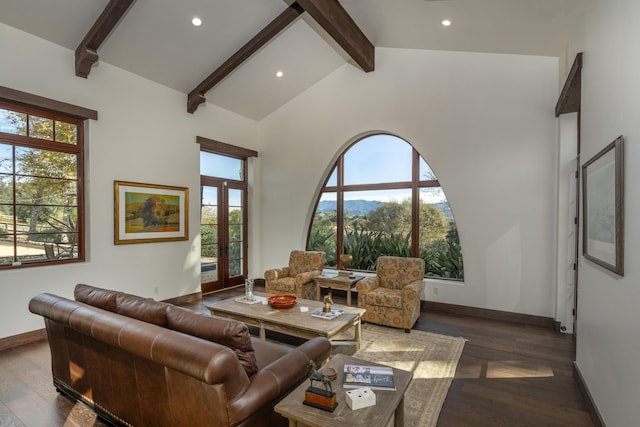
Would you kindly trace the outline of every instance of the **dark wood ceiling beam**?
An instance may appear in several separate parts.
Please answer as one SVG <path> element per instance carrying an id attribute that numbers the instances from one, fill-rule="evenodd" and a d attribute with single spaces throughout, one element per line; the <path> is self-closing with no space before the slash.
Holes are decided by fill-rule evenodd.
<path id="1" fill-rule="evenodd" d="M 555 112 L 557 117 L 561 114 L 571 113 L 580 111 L 581 101 L 581 80 L 582 58 L 582 52 L 579 52 L 576 57 L 564 85 L 556 105 Z"/>
<path id="2" fill-rule="evenodd" d="M 296 1 L 284 11 L 255 36 L 250 40 L 188 94 L 187 103 L 187 112 L 194 113 L 200 104 L 206 102 L 205 94 L 231 73 L 245 61 L 293 22 L 305 11 Z"/>
<path id="3" fill-rule="evenodd" d="M 374 71 L 375 65 L 375 47 L 358 27 L 350 16 L 337 0 L 298 0 L 298 2 L 309 14 L 345 51 L 365 72 L 369 72 Z"/>
<path id="4" fill-rule="evenodd" d="M 137 0 L 111 0 L 86 35 L 76 50 L 75 55 L 75 65 L 76 75 L 80 77 L 87 78 L 94 63 L 98 62 L 98 50 L 119 22 L 128 11 L 131 6 Z"/>

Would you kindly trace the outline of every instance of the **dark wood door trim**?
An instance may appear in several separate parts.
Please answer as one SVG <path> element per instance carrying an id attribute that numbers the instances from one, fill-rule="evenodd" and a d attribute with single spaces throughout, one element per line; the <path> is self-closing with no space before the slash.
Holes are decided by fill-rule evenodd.
<path id="1" fill-rule="evenodd" d="M 196 136 L 196 143 L 200 144 L 201 150 L 217 154 L 243 159 L 247 159 L 251 157 L 258 157 L 258 153 L 257 151 L 225 143 L 211 139 L 199 136 Z"/>
<path id="2" fill-rule="evenodd" d="M 583 54 L 581 52 L 577 54 L 573 64 L 558 100 L 555 108 L 556 118 L 561 114 L 579 112 L 581 103 L 581 72 L 583 60 Z"/>

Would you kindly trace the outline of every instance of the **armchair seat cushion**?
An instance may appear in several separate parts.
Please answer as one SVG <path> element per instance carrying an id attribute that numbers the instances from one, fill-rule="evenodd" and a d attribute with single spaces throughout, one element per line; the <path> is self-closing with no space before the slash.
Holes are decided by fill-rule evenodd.
<path id="1" fill-rule="evenodd" d="M 296 294 L 296 279 L 293 277 L 285 277 L 280 279 L 272 281 L 270 285 L 271 291 L 277 293 L 285 293 Z"/>
<path id="2" fill-rule="evenodd" d="M 377 288 L 365 294 L 365 304 L 369 306 L 374 306 L 391 308 L 402 309 L 403 297 L 403 290 L 398 290 L 386 288 Z"/>

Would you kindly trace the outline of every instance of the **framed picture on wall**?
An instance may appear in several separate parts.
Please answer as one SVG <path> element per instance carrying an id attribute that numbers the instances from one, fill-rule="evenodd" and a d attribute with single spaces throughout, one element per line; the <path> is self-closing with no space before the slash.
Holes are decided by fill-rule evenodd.
<path id="1" fill-rule="evenodd" d="M 585 258 L 597 264 L 622 276 L 624 276 L 624 140 L 621 135 L 582 166 L 583 208 L 583 254 Z"/>
<path id="2" fill-rule="evenodd" d="M 188 240 L 188 188 L 128 182 L 122 181 L 114 181 L 114 199 L 115 222 L 114 226 L 115 244 L 126 244 Z"/>

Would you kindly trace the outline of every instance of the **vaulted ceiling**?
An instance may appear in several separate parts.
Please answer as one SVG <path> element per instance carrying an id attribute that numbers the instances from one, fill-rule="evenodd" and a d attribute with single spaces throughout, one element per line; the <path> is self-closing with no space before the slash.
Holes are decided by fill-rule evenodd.
<path id="1" fill-rule="evenodd" d="M 192 94 L 200 92 L 208 102 L 258 121 L 347 62 L 361 69 L 366 69 L 358 55 L 364 41 L 357 39 L 358 32 L 375 47 L 426 49 L 553 56 L 563 56 L 569 33 L 592 0 L 338 0 L 301 0 L 297 2 L 280 0 L 50 0 L 1 0 L 0 5 L 0 22 L 76 51 L 91 34 L 91 30 L 107 7 L 117 2 L 122 16 L 108 33 L 98 31 L 97 62 L 94 67 L 106 62 L 184 93 L 187 110 L 187 94 L 192 93 L 190 110 L 195 111 L 202 100 Z M 202 19 L 201 27 L 194 27 L 190 20 L 196 16 Z M 443 27 L 440 22 L 446 18 L 452 21 L 451 27 Z M 347 16 L 336 15 L 336 10 L 343 10 Z M 87 68 L 87 78 L 91 79 L 92 68 Z M 281 70 L 285 75 L 279 78 L 274 75 Z M 281 17 L 294 10 L 295 15 Z M 353 33 L 343 34 L 346 27 Z"/>

